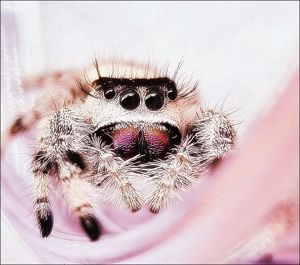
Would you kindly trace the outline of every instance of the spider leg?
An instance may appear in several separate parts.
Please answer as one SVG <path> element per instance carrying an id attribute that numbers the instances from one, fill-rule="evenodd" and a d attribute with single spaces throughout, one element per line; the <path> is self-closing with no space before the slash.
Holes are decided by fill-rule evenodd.
<path id="1" fill-rule="evenodd" d="M 57 70 L 59 71 L 46 72 L 42 74 L 37 74 L 25 77 L 22 81 L 22 88 L 26 91 L 44 88 L 47 87 L 54 87 L 54 89 L 60 89 L 63 87 L 69 87 L 73 86 L 73 80 L 72 80 L 75 75 L 78 74 L 76 71 L 68 70 Z"/>
<path id="2" fill-rule="evenodd" d="M 182 144 L 174 148 L 174 154 L 170 154 L 164 161 L 157 161 L 153 162 L 153 166 L 155 169 L 155 175 L 149 178 L 149 183 L 150 191 L 148 190 L 147 194 L 149 194 L 146 199 L 147 204 L 150 211 L 154 213 L 159 213 L 160 209 L 168 206 L 171 202 L 176 201 L 180 199 L 179 192 L 181 190 L 185 190 L 191 183 L 195 181 L 199 172 L 198 170 L 196 171 L 197 156 L 195 154 L 196 150 L 191 138 L 187 137 Z"/>
<path id="3" fill-rule="evenodd" d="M 91 185 L 85 179 L 84 175 L 89 173 L 89 165 L 86 157 L 88 152 L 87 147 L 90 142 L 89 136 L 91 131 L 90 125 L 85 122 L 84 115 L 79 109 L 71 108 L 64 108 L 51 115 L 44 125 L 38 143 L 38 149 L 32 160 L 32 171 L 34 178 L 34 189 L 36 196 L 36 206 L 35 215 L 41 231 L 42 237 L 47 236 L 51 233 L 53 221 L 49 200 L 50 190 L 50 176 L 56 176 L 62 185 L 64 193 L 64 197 L 75 214 L 79 217 L 82 227 L 92 241 L 96 240 L 100 235 L 100 228 L 97 220 L 93 214 L 93 209 L 91 205 L 92 189 Z"/>
<path id="4" fill-rule="evenodd" d="M 47 237 L 51 233 L 53 226 L 53 216 L 49 199 L 49 197 L 51 190 L 51 184 L 48 175 L 53 170 L 56 165 L 52 163 L 45 157 L 45 153 L 43 151 L 39 151 L 34 155 L 32 163 L 32 172 L 34 176 L 33 184 L 33 188 L 35 196 L 35 206 L 34 213 L 39 226 L 42 237 Z"/>
<path id="5" fill-rule="evenodd" d="M 136 166 L 134 162 L 135 158 L 125 161 L 121 158 L 115 155 L 115 154 L 109 147 L 102 144 L 99 138 L 93 138 L 92 143 L 93 141 L 93 153 L 91 157 L 96 158 L 93 163 L 96 169 L 96 174 L 94 177 L 93 181 L 95 185 L 101 188 L 104 193 L 104 200 L 116 206 L 122 206 L 124 203 L 127 208 L 133 212 L 139 211 L 141 208 L 141 202 L 142 198 L 140 193 L 135 189 L 134 179 L 139 178 L 142 173 L 138 166 Z"/>
<path id="6" fill-rule="evenodd" d="M 87 94 L 82 90 L 88 90 L 86 82 L 81 82 L 75 79 L 75 77 L 70 73 L 58 72 L 51 75 L 43 75 L 23 81 L 23 87 L 25 91 L 32 87 L 36 87 L 45 89 L 45 92 L 35 100 L 35 106 L 22 114 L 19 115 L 2 134 L 1 141 L 1 151 L 12 138 L 25 131 L 26 131 L 36 124 L 39 120 L 49 115 L 55 110 L 57 111 L 65 106 L 71 106 L 77 99 L 81 98 L 81 99 L 85 98 Z"/>
<path id="7" fill-rule="evenodd" d="M 60 175 L 61 181 L 62 179 L 63 197 L 67 202 L 70 209 L 79 219 L 82 227 L 92 242 L 98 239 L 101 233 L 101 227 L 97 219 L 94 214 L 94 210 L 92 204 L 93 200 L 96 196 L 96 192 L 94 187 L 92 184 L 82 177 L 82 170 L 74 164 L 68 163 L 68 162 L 61 166 L 61 172 L 65 173 Z"/>
<path id="8" fill-rule="evenodd" d="M 195 144 L 198 148 L 201 161 L 201 164 L 205 164 L 209 165 L 223 158 L 233 147 L 236 140 L 236 131 L 232 123 L 225 114 L 221 112 L 217 112 L 213 110 L 208 110 L 202 113 L 202 117 L 198 119 L 195 123 L 191 125 L 191 131 L 195 138 Z"/>
<path id="9" fill-rule="evenodd" d="M 191 124 L 190 132 L 181 145 L 172 150 L 176 153 L 168 156 L 165 161 L 154 162 L 153 165 L 156 169 L 155 176 L 149 179 L 152 188 L 147 199 L 149 210 L 155 213 L 159 212 L 161 208 L 168 206 L 173 201 L 180 199 L 179 191 L 184 190 L 193 182 L 207 171 L 210 165 L 215 161 L 225 156 L 228 151 L 232 148 L 236 137 L 236 133 L 231 123 L 225 115 L 208 109 L 195 123 Z"/>

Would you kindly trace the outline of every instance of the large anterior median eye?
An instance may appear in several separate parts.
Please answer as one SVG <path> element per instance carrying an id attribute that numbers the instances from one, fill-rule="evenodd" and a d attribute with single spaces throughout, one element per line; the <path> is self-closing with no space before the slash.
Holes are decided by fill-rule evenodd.
<path id="1" fill-rule="evenodd" d="M 153 111 L 158 110 L 163 106 L 164 102 L 164 96 L 159 89 L 153 88 L 148 93 L 145 98 L 145 103 L 148 109 Z"/>
<path id="2" fill-rule="evenodd" d="M 132 89 L 129 89 L 121 93 L 120 98 L 120 103 L 123 108 L 127 110 L 132 110 L 136 109 L 139 105 L 140 103 L 140 99 L 139 95 L 136 91 Z"/>

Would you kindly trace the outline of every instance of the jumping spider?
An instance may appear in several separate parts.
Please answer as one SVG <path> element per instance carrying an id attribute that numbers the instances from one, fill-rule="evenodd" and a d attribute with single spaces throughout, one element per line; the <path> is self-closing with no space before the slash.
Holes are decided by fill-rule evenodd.
<path id="1" fill-rule="evenodd" d="M 29 128 L 39 121 L 40 129 L 32 159 L 33 188 L 35 196 L 35 207 L 34 212 L 43 238 L 51 233 L 53 225 L 53 216 L 49 199 L 51 192 L 50 177 L 54 176 L 63 187 L 64 197 L 74 214 L 78 216 L 82 227 L 91 241 L 97 240 L 101 233 L 101 227 L 95 216 L 91 201 L 93 196 L 87 191 L 93 188 L 104 194 L 104 199 L 115 204 L 123 203 L 132 212 L 139 211 L 143 202 L 148 206 L 149 210 L 155 213 L 179 197 L 179 191 L 184 190 L 205 171 L 212 162 L 223 157 L 234 145 L 236 133 L 232 124 L 224 113 L 209 109 L 204 110 L 200 103 L 196 85 L 184 84 L 176 81 L 178 71 L 171 77 L 166 73 L 158 73 L 148 66 L 140 65 L 134 66 L 121 62 L 116 68 L 111 64 L 94 62 L 94 66 L 83 74 L 75 72 L 58 72 L 38 77 L 24 82 L 24 89 L 31 87 L 49 87 L 54 93 L 38 100 L 36 107 L 19 117 L 6 132 L 6 137 L 11 137 Z M 145 189 L 141 190 L 135 183 L 135 179 L 146 180 Z M 54 113 L 44 106 L 57 108 Z"/>

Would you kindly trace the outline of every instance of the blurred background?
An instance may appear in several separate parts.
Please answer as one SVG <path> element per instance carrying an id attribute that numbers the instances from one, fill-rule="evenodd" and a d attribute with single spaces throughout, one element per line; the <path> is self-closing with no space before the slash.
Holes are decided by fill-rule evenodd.
<path id="1" fill-rule="evenodd" d="M 280 91 L 280 83 L 299 61 L 299 2 L 272 1 L 262 2 L 205 2 L 93 2 L 35 1 L 17 2 L 1 1 L 1 125 L 2 129 L 20 112 L 33 104 L 33 97 L 24 94 L 20 86 L 21 80 L 25 75 L 66 68 L 84 68 L 95 56 L 101 58 L 122 58 L 144 62 L 149 61 L 160 66 L 167 64 L 176 66 L 183 57 L 184 61 L 182 72 L 200 81 L 200 91 L 204 102 L 212 106 L 224 101 L 224 110 L 237 110 L 233 115 L 234 119 L 242 122 L 239 128 L 239 138 L 243 139 L 244 133 L 253 120 L 271 106 Z M 14 209 L 7 210 L 15 205 L 9 203 L 8 190 L 4 184 L 2 192 L 1 221 L 2 263 L 22 262 L 33 263 L 39 262 L 41 257 L 37 256 L 14 229 L 15 222 L 12 218 Z M 28 170 L 17 154 L 27 147 L 13 145 L 10 151 L 9 164 L 14 165 L 15 174 L 24 176 Z M 14 180 L 10 177 L 16 186 L 27 181 L 18 177 Z M 8 175 L 0 181 L 7 180 Z"/>

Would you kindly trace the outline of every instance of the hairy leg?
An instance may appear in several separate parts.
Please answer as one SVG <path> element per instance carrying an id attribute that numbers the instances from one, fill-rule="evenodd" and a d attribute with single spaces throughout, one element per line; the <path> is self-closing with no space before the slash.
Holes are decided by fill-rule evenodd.
<path id="1" fill-rule="evenodd" d="M 213 110 L 208 110 L 203 113 L 202 117 L 193 124 L 192 125 L 192 133 L 195 138 L 195 143 L 199 151 L 200 158 L 202 164 L 205 163 L 209 164 L 225 156 L 227 153 L 233 146 L 236 140 L 236 132 L 233 125 L 226 115 L 221 112 L 217 112 Z"/>
<path id="2" fill-rule="evenodd" d="M 95 166 L 96 175 L 94 177 L 93 181 L 96 186 L 100 187 L 104 194 L 104 200 L 116 206 L 120 206 L 124 205 L 133 212 L 135 212 L 141 209 L 141 194 L 134 188 L 133 180 L 141 177 L 142 172 L 140 171 L 138 166 L 135 166 L 134 158 L 126 161 L 121 158 L 116 156 L 114 152 L 109 147 L 102 144 L 99 138 L 92 138 L 93 145 L 91 158 L 95 161 L 90 162 Z"/>
<path id="3" fill-rule="evenodd" d="M 79 73 L 73 70 L 60 70 L 58 71 L 46 72 L 39 74 L 28 76 L 23 79 L 21 84 L 23 89 L 26 91 L 33 90 L 38 90 L 43 89 L 48 87 L 52 87 L 55 89 L 60 89 L 64 87 L 70 88 L 74 85 L 74 81 L 73 78 Z"/>
<path id="4" fill-rule="evenodd" d="M 33 183 L 33 187 L 35 198 L 35 207 L 34 212 L 42 237 L 47 237 L 51 233 L 53 225 L 53 217 L 50 203 L 49 196 L 51 192 L 51 184 L 49 178 L 49 174 L 55 169 L 56 165 L 50 162 L 45 155 L 45 152 L 41 150 L 34 155 L 32 163 L 32 170 L 34 177 Z"/>
<path id="5" fill-rule="evenodd" d="M 168 156 L 167 159 L 163 163 L 159 162 L 153 162 L 153 166 L 155 169 L 154 173 L 155 175 L 149 178 L 149 190 L 147 191 L 148 197 L 147 195 L 146 201 L 148 205 L 150 211 L 154 213 L 158 213 L 162 207 L 166 207 L 172 202 L 177 200 L 180 198 L 179 193 L 180 190 L 185 190 L 196 178 L 198 172 L 194 171 L 197 158 L 195 155 L 195 148 L 191 140 L 188 136 L 181 145 L 174 149 L 175 153 Z"/>
<path id="6" fill-rule="evenodd" d="M 206 172 L 207 168 L 215 161 L 225 156 L 228 151 L 232 148 L 236 137 L 236 133 L 231 123 L 225 115 L 211 110 L 209 110 L 203 114 L 201 118 L 191 125 L 191 132 L 186 138 L 181 145 L 174 149 L 175 154 L 169 155 L 164 163 L 154 162 L 153 165 L 156 169 L 155 176 L 149 179 L 151 190 L 147 199 L 149 210 L 155 213 L 159 212 L 161 208 L 165 207 L 180 198 L 179 193 L 180 190 L 185 190 L 189 185 Z"/>
<path id="7" fill-rule="evenodd" d="M 49 202 L 50 188 L 50 176 L 56 176 L 63 183 L 66 199 L 70 203 L 71 207 L 80 218 L 82 226 L 92 241 L 96 239 L 100 236 L 100 230 L 97 221 L 93 216 L 88 198 L 83 190 L 87 185 L 84 180 L 80 180 L 81 176 L 89 171 L 89 166 L 86 158 L 88 150 L 87 147 L 90 141 L 89 136 L 91 131 L 90 125 L 85 122 L 84 115 L 78 109 L 72 108 L 63 108 L 49 117 L 45 122 L 39 138 L 37 151 L 33 157 L 32 166 L 32 172 L 34 176 L 34 188 L 36 196 L 36 207 L 35 214 L 41 230 L 42 236 L 48 236 L 51 232 L 53 220 Z"/>
<path id="8" fill-rule="evenodd" d="M 23 80 L 22 86 L 25 91 L 35 88 L 41 89 L 45 92 L 35 100 L 35 106 L 30 109 L 23 114 L 19 115 L 12 123 L 2 134 L 1 145 L 2 150 L 8 142 L 15 136 L 29 129 L 37 123 L 41 119 L 52 113 L 54 109 L 58 110 L 65 106 L 66 107 L 71 106 L 78 98 L 84 99 L 87 94 L 83 91 L 88 89 L 88 82 L 79 81 L 83 78 L 81 77 L 76 78 L 75 72 L 67 71 L 63 72 L 57 72 L 34 77 Z"/>
<path id="9" fill-rule="evenodd" d="M 94 210 L 92 204 L 97 194 L 94 186 L 83 178 L 81 174 L 83 171 L 78 168 L 67 163 L 63 166 L 67 167 L 63 171 L 66 173 L 62 176 L 59 177 L 63 180 L 62 184 L 63 190 L 63 196 L 66 200 L 70 209 L 79 219 L 82 227 L 92 242 L 98 239 L 101 233 L 101 227 L 94 214 Z"/>

